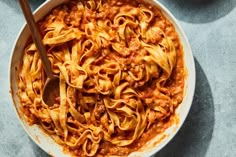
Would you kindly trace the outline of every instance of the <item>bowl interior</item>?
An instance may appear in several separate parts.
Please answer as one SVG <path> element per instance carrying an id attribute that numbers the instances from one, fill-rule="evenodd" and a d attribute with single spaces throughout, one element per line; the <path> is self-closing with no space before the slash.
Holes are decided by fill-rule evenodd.
<path id="1" fill-rule="evenodd" d="M 195 87 L 195 68 L 194 61 L 192 53 L 191 48 L 185 35 L 183 31 L 174 17 L 164 6 L 157 1 L 149 0 L 145 0 L 160 8 L 167 19 L 172 22 L 178 34 L 184 50 L 184 57 L 185 65 L 187 69 L 187 74 L 185 89 L 185 95 L 182 104 L 180 104 L 176 111 L 179 116 L 179 121 L 168 129 L 162 134 L 157 136 L 146 144 L 143 148 L 136 152 L 131 153 L 130 156 L 150 156 L 157 152 L 165 146 L 175 135 L 178 131 L 182 125 L 188 113 L 191 106 L 192 101 Z M 42 131 L 37 125 L 29 126 L 23 118 L 23 114 L 20 109 L 20 102 L 16 92 L 18 91 L 17 82 L 17 77 L 21 59 L 23 55 L 23 51 L 28 38 L 30 34 L 29 30 L 26 26 L 26 24 L 24 24 L 17 38 L 14 46 L 12 52 L 11 60 L 10 65 L 10 74 L 9 72 L 10 80 L 10 86 L 14 107 L 16 112 L 23 127 L 32 140 L 45 151 L 49 154 L 55 156 L 66 157 L 71 156 L 63 153 L 62 147 L 53 141 L 52 138 Z M 35 12 L 35 17 L 36 21 L 41 19 L 55 7 L 69 0 L 60 0 L 62 1 L 54 0 L 50 0 L 42 4 Z"/>

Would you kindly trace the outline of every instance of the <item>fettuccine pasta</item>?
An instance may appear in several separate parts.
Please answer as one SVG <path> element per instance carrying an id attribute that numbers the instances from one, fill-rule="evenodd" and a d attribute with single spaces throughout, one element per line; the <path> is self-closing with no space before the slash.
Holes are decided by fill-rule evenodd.
<path id="1" fill-rule="evenodd" d="M 56 98 L 56 102 L 53 106 L 49 106 L 42 101 L 42 92 L 47 77 L 43 69 L 35 44 L 31 42 L 26 46 L 22 61 L 21 70 L 19 74 L 18 93 L 22 106 L 22 110 L 29 124 L 38 124 L 59 144 L 76 156 L 126 156 L 142 147 L 150 139 L 170 126 L 171 118 L 175 116 L 175 109 L 182 102 L 183 96 L 185 72 L 182 47 L 173 25 L 166 19 L 158 8 L 140 1 L 116 0 L 73 0 L 56 8 L 42 20 L 38 23 L 51 65 L 54 74 L 59 76 L 60 80 L 58 85 L 60 89 L 60 96 Z"/>

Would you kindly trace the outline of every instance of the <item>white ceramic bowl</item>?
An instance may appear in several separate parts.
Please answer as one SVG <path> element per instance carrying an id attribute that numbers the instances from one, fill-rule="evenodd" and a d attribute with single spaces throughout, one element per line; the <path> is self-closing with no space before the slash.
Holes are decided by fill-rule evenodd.
<path id="1" fill-rule="evenodd" d="M 150 156 L 154 154 L 164 147 L 176 134 L 181 127 L 184 122 L 189 111 L 191 106 L 195 88 L 195 68 L 194 61 L 190 45 L 183 31 L 175 18 L 168 10 L 168 9 L 158 2 L 158 1 L 148 0 L 147 1 L 159 7 L 162 11 L 166 18 L 172 22 L 179 36 L 184 49 L 184 58 L 187 69 L 188 74 L 186 79 L 185 94 L 183 102 L 179 106 L 176 111 L 179 116 L 179 123 L 175 124 L 166 130 L 164 134 L 157 136 L 146 144 L 141 150 L 137 152 L 133 152 L 130 156 Z M 30 34 L 29 30 L 26 26 L 26 24 L 24 24 L 17 38 L 14 46 L 12 52 L 11 60 L 10 65 L 10 89 L 12 94 L 12 98 L 15 110 L 23 127 L 27 133 L 36 144 L 49 154 L 58 157 L 69 157 L 69 154 L 64 154 L 61 146 L 56 143 L 36 125 L 30 126 L 21 118 L 23 114 L 20 110 L 20 103 L 19 99 L 16 94 L 18 89 L 17 84 L 17 79 L 18 71 L 21 59 L 23 54 L 23 50 L 27 40 Z M 35 12 L 35 17 L 36 21 L 40 20 L 55 7 L 68 0 L 48 0 L 39 7 Z M 163 135 L 166 137 L 163 140 Z"/>

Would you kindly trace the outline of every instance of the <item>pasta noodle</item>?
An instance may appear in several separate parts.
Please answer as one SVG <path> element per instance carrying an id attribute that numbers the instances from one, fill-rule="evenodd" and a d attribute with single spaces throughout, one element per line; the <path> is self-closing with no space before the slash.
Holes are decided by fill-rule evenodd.
<path id="1" fill-rule="evenodd" d="M 112 155 L 125 156 L 140 148 L 153 137 L 171 125 L 171 118 L 175 116 L 175 109 L 181 102 L 183 98 L 185 71 L 184 67 L 182 47 L 174 27 L 163 15 L 159 9 L 142 1 L 114 0 L 73 0 L 56 8 L 42 20 L 38 23 L 54 74 L 59 76 L 60 95 L 53 106 L 46 105 L 42 100 L 42 91 L 47 77 L 43 70 L 41 61 L 34 43 L 29 42 L 24 51 L 18 85 L 19 89 L 18 94 L 21 101 L 21 107 L 27 121 L 31 124 L 38 124 L 58 143 L 74 155 L 81 156 L 107 156 Z"/>

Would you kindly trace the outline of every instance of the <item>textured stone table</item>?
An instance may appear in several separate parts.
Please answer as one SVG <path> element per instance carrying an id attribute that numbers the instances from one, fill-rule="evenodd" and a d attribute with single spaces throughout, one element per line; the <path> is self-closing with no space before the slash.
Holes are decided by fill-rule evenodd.
<path id="1" fill-rule="evenodd" d="M 187 118 L 185 123 L 175 138 L 163 149 L 154 156 L 161 157 L 236 157 L 236 8 L 236 0 L 160 0 L 176 17 L 180 22 L 191 44 L 195 59 L 197 80 L 196 85 L 196 90 L 191 110 Z M 0 157 L 48 157 L 48 155 L 35 144 L 24 131 L 19 122 L 14 111 L 9 94 L 8 76 L 10 55 L 13 44 L 18 33 L 24 22 L 23 16 L 16 0 L 0 0 L 0 95 Z M 44 0 L 30 0 L 31 6 L 35 10 Z"/>

